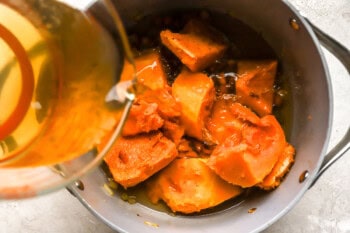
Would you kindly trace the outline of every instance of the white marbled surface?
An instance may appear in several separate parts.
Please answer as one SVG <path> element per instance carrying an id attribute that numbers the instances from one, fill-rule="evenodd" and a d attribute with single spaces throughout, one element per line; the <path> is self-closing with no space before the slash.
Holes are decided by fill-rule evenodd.
<path id="1" fill-rule="evenodd" d="M 264 232 L 268 233 L 278 233 L 282 232 L 289 233 L 299 232 L 336 233 L 346 233 L 350 231 L 350 150 L 324 174 L 312 189 L 307 192 L 296 206 L 276 223 Z M 98 233 L 110 233 L 114 231 L 92 215 L 71 195 L 65 189 L 57 192 L 33 199 L 0 202 L 0 233 Z M 313 23 L 350 49 L 350 0 L 288 0 L 295 6 L 306 14 Z M 334 114 L 334 123 L 331 136 L 330 149 L 341 138 L 350 124 L 350 77 L 342 66 L 332 55 L 325 51 L 326 59 L 328 63 L 333 85 L 335 105 Z"/>

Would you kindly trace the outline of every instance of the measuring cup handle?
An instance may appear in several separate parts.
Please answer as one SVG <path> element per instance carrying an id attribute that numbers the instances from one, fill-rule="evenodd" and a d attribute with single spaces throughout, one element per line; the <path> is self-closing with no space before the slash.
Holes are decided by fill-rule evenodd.
<path id="1" fill-rule="evenodd" d="M 338 42 L 329 36 L 310 22 L 306 17 L 305 19 L 309 24 L 313 30 L 315 34 L 323 46 L 329 51 L 341 62 L 350 75 L 350 51 Z M 310 187 L 311 188 L 326 170 L 350 149 L 350 127 L 349 125 L 346 133 L 343 137 L 337 144 L 325 157 L 320 169 L 316 175 Z"/>

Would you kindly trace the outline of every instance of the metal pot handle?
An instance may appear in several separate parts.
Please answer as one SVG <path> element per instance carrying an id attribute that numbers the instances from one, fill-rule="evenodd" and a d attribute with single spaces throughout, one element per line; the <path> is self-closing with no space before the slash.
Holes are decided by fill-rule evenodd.
<path id="1" fill-rule="evenodd" d="M 329 36 L 310 22 L 305 16 L 304 18 L 313 30 L 315 34 L 323 46 L 329 51 L 341 62 L 350 75 L 350 51 L 338 42 Z M 346 133 L 343 137 L 338 143 L 325 157 L 320 169 L 316 175 L 314 179 L 309 188 L 311 188 L 326 170 L 343 155 L 350 149 L 350 128 L 349 126 Z"/>

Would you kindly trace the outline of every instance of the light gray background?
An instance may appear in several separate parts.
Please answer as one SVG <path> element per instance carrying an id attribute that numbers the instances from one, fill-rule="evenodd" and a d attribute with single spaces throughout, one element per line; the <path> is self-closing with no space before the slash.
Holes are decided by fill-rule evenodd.
<path id="1" fill-rule="evenodd" d="M 338 233 L 350 232 L 350 150 L 323 175 L 316 185 L 306 193 L 297 205 L 286 215 L 264 232 L 268 233 L 278 233 L 282 232 L 291 233 L 297 232 Z M 65 189 L 42 197 L 18 201 L 0 202 L 0 233 L 75 233 L 109 233 L 114 231 L 93 216 L 72 196 Z M 293 5 L 303 12 L 319 27 L 350 49 L 350 0 L 289 0 Z M 350 77 L 338 61 L 325 50 L 326 59 L 329 65 L 334 92 L 335 106 L 334 124 L 332 130 L 330 148 L 341 138 L 350 124 Z"/>

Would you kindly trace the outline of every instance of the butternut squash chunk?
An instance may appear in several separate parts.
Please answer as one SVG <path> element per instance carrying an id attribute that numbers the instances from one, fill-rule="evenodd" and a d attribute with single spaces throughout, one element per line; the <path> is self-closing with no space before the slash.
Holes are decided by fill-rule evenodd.
<path id="1" fill-rule="evenodd" d="M 134 186 L 143 181 L 169 164 L 178 154 L 175 144 L 164 136 L 159 132 L 154 132 L 156 133 L 142 134 L 132 137 L 120 137 L 104 159 L 108 166 L 115 180 L 125 188 Z"/>
<path id="2" fill-rule="evenodd" d="M 234 135 L 226 140 L 215 148 L 208 161 L 208 166 L 212 169 L 223 179 L 235 185 L 238 185 L 242 187 L 250 187 L 262 182 L 265 177 L 269 174 L 276 163 L 280 155 L 284 150 L 286 142 L 283 130 L 273 115 L 267 115 L 261 119 L 260 126 L 254 125 L 245 125 L 242 129 L 240 138 Z"/>
<path id="3" fill-rule="evenodd" d="M 135 58 L 136 74 L 138 82 L 153 90 L 160 89 L 164 88 L 167 84 L 167 78 L 162 66 L 159 51 L 153 50 L 145 53 L 140 56 Z M 125 81 L 133 79 L 134 74 L 134 70 L 131 64 L 125 59 L 123 69 L 121 75 L 121 81 Z"/>
<path id="4" fill-rule="evenodd" d="M 266 60 L 264 61 L 238 61 L 238 79 L 236 82 L 236 93 L 238 97 L 237 101 L 249 107 L 254 111 L 258 113 L 261 117 L 272 113 L 274 91 L 273 88 L 276 74 L 277 66 L 277 61 Z"/>
<path id="5" fill-rule="evenodd" d="M 142 133 L 147 133 L 152 131 L 157 130 L 163 126 L 164 121 L 158 113 L 158 104 L 154 103 L 149 103 L 142 101 L 138 102 L 140 103 L 133 104 L 130 110 L 128 118 L 123 128 L 122 135 L 125 136 L 131 136 L 136 135 Z"/>
<path id="6" fill-rule="evenodd" d="M 181 140 L 184 135 L 184 127 L 182 126 L 177 122 L 166 120 L 163 125 L 162 127 L 162 131 L 164 135 L 165 136 L 171 140 L 177 145 L 179 144 Z"/>
<path id="7" fill-rule="evenodd" d="M 162 127 L 167 134 L 174 142 L 180 139 L 184 133 L 184 128 L 177 125 L 171 125 L 169 121 L 178 121 L 181 113 L 180 109 L 180 105 L 176 102 L 175 98 L 169 93 L 169 87 L 166 88 L 153 90 L 149 89 L 144 90 L 143 92 L 138 94 L 136 99 L 134 103 L 131 108 L 129 115 L 122 132 L 122 136 L 130 136 L 135 135 L 141 133 L 148 133 L 148 132 L 160 129 Z M 169 122 L 165 126 L 165 121 Z"/>
<path id="8" fill-rule="evenodd" d="M 205 160 L 196 158 L 180 158 L 174 160 L 170 165 L 163 170 L 151 181 L 147 185 L 147 193 L 150 199 L 154 203 L 156 203 L 162 199 L 174 212 L 179 212 L 187 214 L 194 213 L 217 205 L 240 194 L 242 190 L 240 187 L 232 185 L 223 180 L 207 167 Z"/>
<path id="9" fill-rule="evenodd" d="M 257 125 L 260 124 L 260 118 L 253 112 L 249 109 L 239 103 L 236 103 L 231 100 L 220 99 L 215 102 L 212 109 L 212 113 L 206 124 L 209 131 L 217 143 L 223 143 L 225 140 L 233 135 L 240 138 L 241 136 L 241 131 L 243 126 L 248 123 Z"/>
<path id="10" fill-rule="evenodd" d="M 136 101 L 142 100 L 148 103 L 156 103 L 158 106 L 158 110 L 159 114 L 162 118 L 167 120 L 179 118 L 181 114 L 181 106 L 176 100 L 173 95 L 170 94 L 171 89 L 168 85 L 166 87 L 162 89 L 152 90 L 145 90 L 143 93 L 138 95 Z"/>
<path id="11" fill-rule="evenodd" d="M 211 65 L 213 62 L 221 57 L 227 48 L 226 44 L 221 33 L 211 28 L 207 25 L 200 21 L 196 20 L 192 20 L 187 23 L 182 33 L 174 33 L 169 30 L 165 30 L 160 33 L 161 42 L 180 59 L 182 63 L 188 67 L 193 72 L 202 70 Z"/>
<path id="12" fill-rule="evenodd" d="M 205 121 L 209 115 L 213 102 L 215 98 L 215 91 L 213 81 L 209 77 L 202 73 L 195 73 L 191 72 L 184 68 L 182 71 L 174 82 L 172 88 L 172 94 L 181 107 L 181 114 L 180 119 L 185 129 L 185 133 L 189 136 L 202 140 L 203 138 L 203 129 L 205 126 Z"/>
<path id="13" fill-rule="evenodd" d="M 262 183 L 258 184 L 258 188 L 259 187 L 265 190 L 270 190 L 275 188 L 279 186 L 282 180 L 294 162 L 294 160 L 295 150 L 293 146 L 287 143 L 283 152 L 279 157 L 278 161 L 277 162 L 272 170 L 270 174 L 267 175 L 264 179 Z"/>

